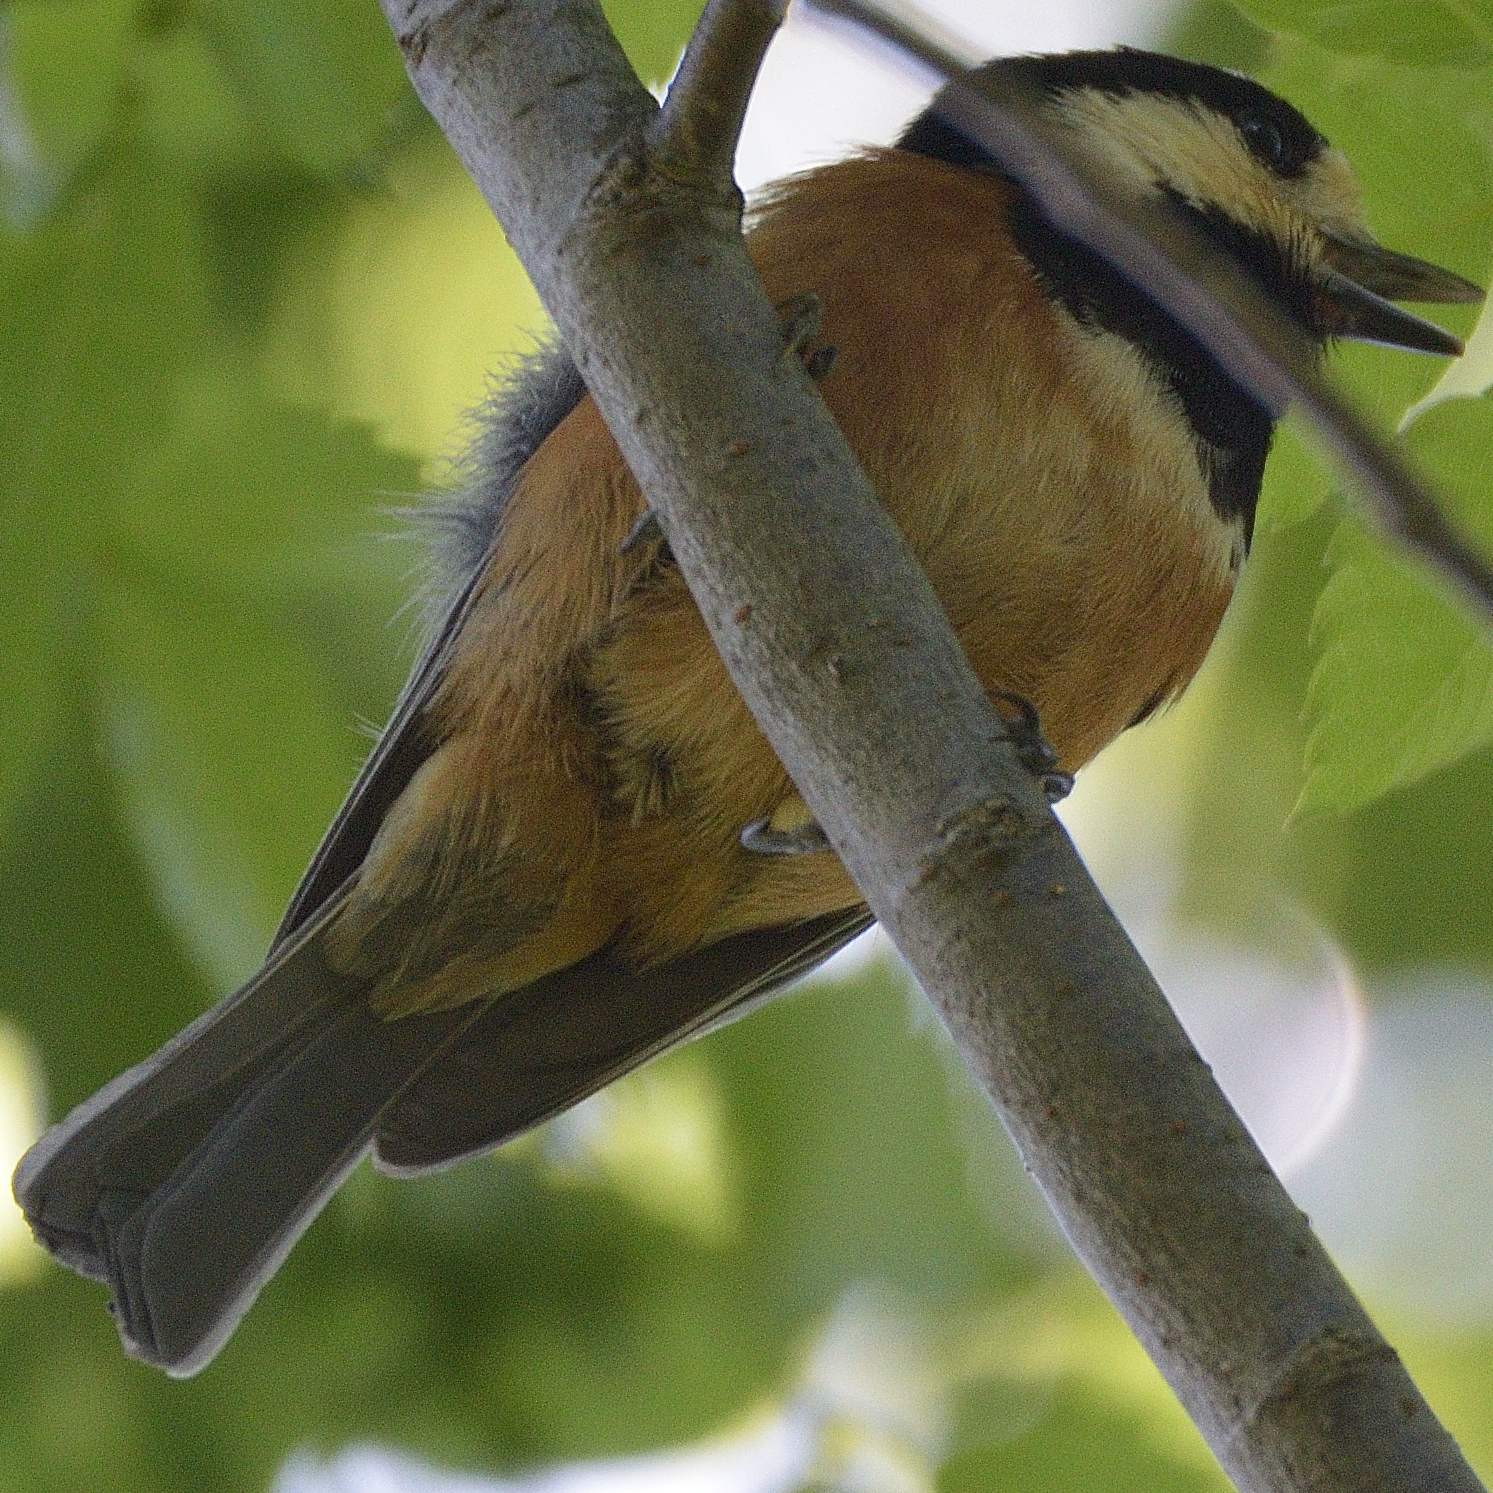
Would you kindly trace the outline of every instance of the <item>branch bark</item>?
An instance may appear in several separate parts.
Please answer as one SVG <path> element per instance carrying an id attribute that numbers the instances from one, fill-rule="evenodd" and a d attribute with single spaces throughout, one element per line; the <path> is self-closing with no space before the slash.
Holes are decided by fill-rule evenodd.
<path id="1" fill-rule="evenodd" d="M 1011 747 L 923 577 L 796 359 L 782 358 L 779 325 L 739 238 L 739 199 L 728 168 L 745 91 L 783 6 L 773 0 L 712 0 L 666 109 L 660 111 L 632 75 L 594 0 L 382 0 L 418 91 L 447 134 L 513 242 L 656 512 L 732 677 L 871 906 L 935 1003 L 1084 1261 L 1125 1316 L 1241 1489 L 1475 1490 L 1479 1484 L 1321 1248 L 1216 1086 Z"/>

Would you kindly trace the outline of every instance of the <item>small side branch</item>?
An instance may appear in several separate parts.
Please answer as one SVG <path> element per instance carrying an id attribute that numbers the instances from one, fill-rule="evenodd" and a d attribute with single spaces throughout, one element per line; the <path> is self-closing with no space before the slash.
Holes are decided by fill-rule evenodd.
<path id="1" fill-rule="evenodd" d="M 692 37 L 650 138 L 662 168 L 693 171 L 700 179 L 734 190 L 734 159 L 750 95 L 764 55 L 783 18 L 788 0 L 710 0 Z"/>

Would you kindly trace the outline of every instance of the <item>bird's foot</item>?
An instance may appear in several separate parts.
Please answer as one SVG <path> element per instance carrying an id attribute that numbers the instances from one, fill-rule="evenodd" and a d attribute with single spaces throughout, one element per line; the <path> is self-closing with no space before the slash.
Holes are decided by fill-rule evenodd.
<path id="1" fill-rule="evenodd" d="M 999 705 L 1003 703 L 1013 708 L 1016 713 L 1014 717 L 1000 712 L 1019 760 L 1029 773 L 1037 780 L 1049 803 L 1054 804 L 1067 797 L 1074 785 L 1074 776 L 1058 770 L 1058 755 L 1043 733 L 1038 712 L 1030 700 L 1012 691 L 1001 690 L 992 692 L 991 699 Z"/>
<path id="2" fill-rule="evenodd" d="M 834 345 L 826 344 L 815 349 L 804 358 L 805 369 L 814 382 L 822 382 L 829 374 L 838 356 L 838 349 Z"/>
<path id="3" fill-rule="evenodd" d="M 625 555 L 650 546 L 656 546 L 655 559 L 661 564 L 668 564 L 672 559 L 669 544 L 656 513 L 651 507 L 645 507 L 631 527 L 619 546 L 618 554 Z"/>
<path id="4" fill-rule="evenodd" d="M 773 856 L 786 856 L 819 853 L 831 849 L 829 839 L 815 820 L 794 830 L 780 831 L 771 829 L 769 819 L 763 818 L 750 823 L 741 831 L 740 840 L 743 849 L 755 854 Z"/>
<path id="5" fill-rule="evenodd" d="M 739 839 L 742 848 L 756 855 L 783 856 L 820 853 L 831 849 L 830 843 L 822 828 L 813 817 L 801 797 L 795 794 L 786 800 L 769 816 L 753 821 L 741 831 Z"/>
<path id="6" fill-rule="evenodd" d="M 817 292 L 809 291 L 789 297 L 776 305 L 782 324 L 784 347 L 782 355 L 785 361 L 793 357 L 801 358 L 810 377 L 818 383 L 828 375 L 837 357 L 837 348 L 827 344 L 811 351 L 811 346 L 818 334 L 822 317 L 822 302 Z"/>
<path id="7" fill-rule="evenodd" d="M 785 358 L 804 355 L 818 333 L 822 317 L 822 302 L 817 292 L 807 291 L 789 297 L 777 303 L 775 308 L 779 315 L 782 330 Z"/>

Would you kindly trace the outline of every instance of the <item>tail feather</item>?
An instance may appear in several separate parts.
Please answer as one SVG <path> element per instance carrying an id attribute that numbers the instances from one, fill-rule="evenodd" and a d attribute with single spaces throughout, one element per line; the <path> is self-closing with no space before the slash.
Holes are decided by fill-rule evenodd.
<path id="1" fill-rule="evenodd" d="M 303 952 L 315 943 L 320 920 L 247 983 L 181 1031 L 151 1056 L 115 1078 L 45 1134 L 20 1162 L 12 1186 L 43 1242 L 70 1266 L 93 1278 L 105 1279 L 102 1256 L 91 1244 L 99 1201 L 105 1191 L 148 1193 L 167 1179 L 178 1163 L 243 1093 L 268 1073 L 301 1033 L 323 1019 L 333 996 L 320 967 Z M 136 1146 L 135 1137 L 148 1134 L 150 1143 Z"/>
<path id="2" fill-rule="evenodd" d="M 320 919 L 244 987 L 70 1114 L 24 1157 L 13 1182 L 16 1197 L 39 1240 L 70 1267 L 109 1286 L 118 1328 L 129 1352 L 178 1376 L 194 1373 L 216 1352 L 282 1259 L 369 1145 L 381 1113 L 482 1009 L 480 1005 L 397 1023 L 384 1022 L 330 973 L 320 954 Z"/>
<path id="3" fill-rule="evenodd" d="M 823 959 L 870 923 L 864 909 L 740 935 L 655 968 L 638 968 L 608 949 L 496 999 L 390 1021 L 370 1010 L 364 990 L 328 966 L 322 936 L 340 898 L 282 945 L 251 982 L 71 1113 L 24 1156 L 13 1181 L 14 1193 L 38 1239 L 66 1264 L 110 1287 L 116 1321 L 128 1352 L 177 1376 L 195 1373 L 216 1353 L 278 1265 L 352 1167 L 376 1143 L 380 1165 L 394 1172 L 421 1172 L 484 1150 L 558 1112 L 664 1049 L 741 1013 Z"/>

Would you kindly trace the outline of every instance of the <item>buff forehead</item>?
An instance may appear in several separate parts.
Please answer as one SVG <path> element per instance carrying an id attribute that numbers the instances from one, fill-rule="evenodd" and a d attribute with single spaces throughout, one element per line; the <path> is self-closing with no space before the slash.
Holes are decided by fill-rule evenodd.
<path id="1" fill-rule="evenodd" d="M 1238 221 L 1284 236 L 1305 224 L 1360 237 L 1367 237 L 1358 184 L 1343 151 L 1328 147 L 1309 163 L 1301 177 L 1284 180 L 1251 154 L 1233 120 L 1203 104 L 1174 96 L 1136 92 L 1121 95 L 1085 88 L 1060 94 L 1051 108 L 1056 119 L 1074 131 L 1116 181 L 1141 179 L 1147 192 L 1162 182 L 1197 206 L 1222 208 Z"/>

